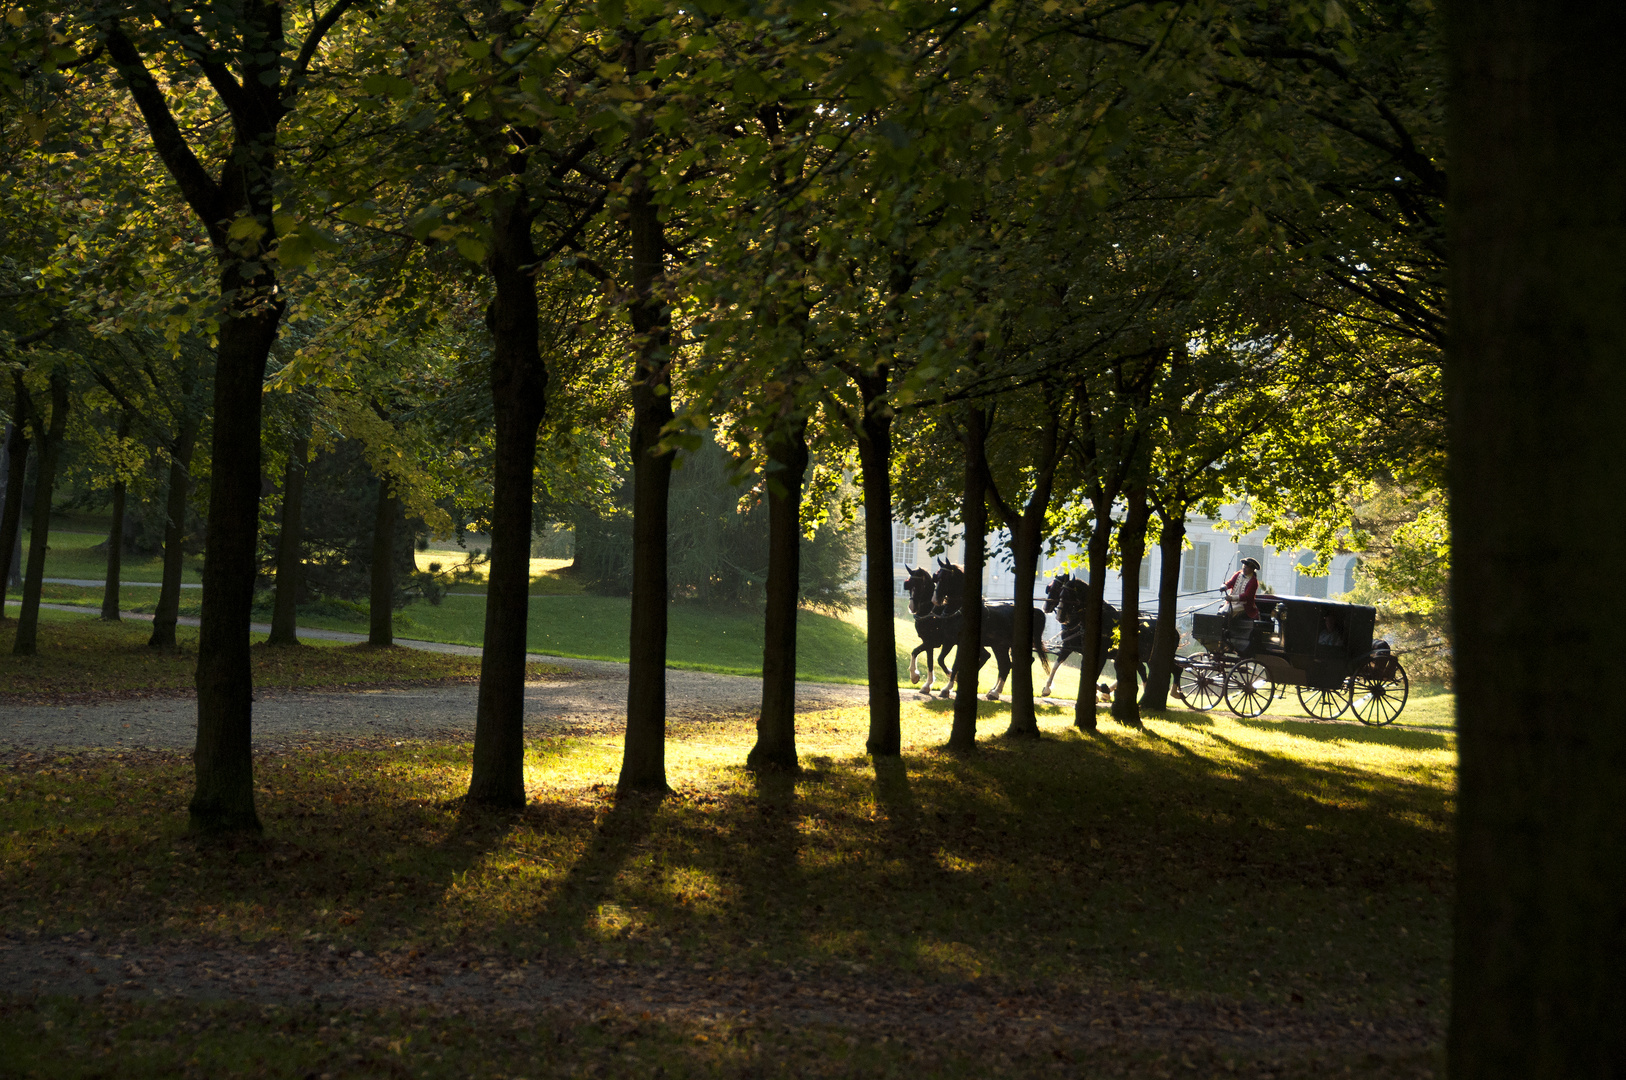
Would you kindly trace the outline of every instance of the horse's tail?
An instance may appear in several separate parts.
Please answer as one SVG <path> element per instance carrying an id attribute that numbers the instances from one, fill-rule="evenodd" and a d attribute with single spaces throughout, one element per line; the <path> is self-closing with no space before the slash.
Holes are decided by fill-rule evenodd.
<path id="1" fill-rule="evenodd" d="M 1032 618 L 1031 628 L 1032 650 L 1037 652 L 1043 669 L 1048 675 L 1051 671 L 1051 665 L 1048 650 L 1044 640 L 1046 625 L 1046 615 L 1038 609 L 1034 607 Z"/>

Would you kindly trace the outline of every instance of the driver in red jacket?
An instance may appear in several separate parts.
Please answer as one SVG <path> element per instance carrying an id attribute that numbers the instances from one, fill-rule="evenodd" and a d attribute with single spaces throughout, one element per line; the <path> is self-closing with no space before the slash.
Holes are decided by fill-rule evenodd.
<path id="1" fill-rule="evenodd" d="M 1223 594 L 1229 604 L 1229 613 L 1233 619 L 1244 615 L 1251 620 L 1258 620 L 1259 614 L 1255 598 L 1258 586 L 1257 573 L 1260 565 L 1252 557 L 1242 559 L 1240 568 L 1225 580 L 1223 587 Z"/>

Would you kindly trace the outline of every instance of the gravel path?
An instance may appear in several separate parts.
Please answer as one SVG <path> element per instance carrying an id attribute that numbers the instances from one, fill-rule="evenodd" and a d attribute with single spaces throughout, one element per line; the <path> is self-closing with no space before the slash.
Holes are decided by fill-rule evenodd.
<path id="1" fill-rule="evenodd" d="M 370 738 L 473 738 L 477 685 L 349 692 L 260 691 L 254 705 L 255 745 L 274 746 L 325 735 Z M 134 698 L 97 704 L 50 706 L 0 705 L 0 747 L 129 748 L 173 749 L 193 747 L 196 736 L 196 704 L 190 696 Z M 527 659 L 568 667 L 576 677 L 526 685 L 525 714 L 528 735 L 615 733 L 625 728 L 626 664 L 531 654 Z M 667 674 L 667 715 L 675 720 L 733 717 L 754 712 L 760 704 L 761 684 L 757 678 L 668 669 Z M 797 692 L 798 712 L 868 703 L 868 689 L 861 685 L 801 683 Z M 443 653 L 480 655 L 477 647 L 398 639 L 398 645 Z M 301 637 L 357 642 L 366 640 L 364 635 L 300 628 Z M 88 610 L 64 605 L 41 605 L 74 612 Z M 270 627 L 257 624 L 252 629 L 265 633 Z"/>

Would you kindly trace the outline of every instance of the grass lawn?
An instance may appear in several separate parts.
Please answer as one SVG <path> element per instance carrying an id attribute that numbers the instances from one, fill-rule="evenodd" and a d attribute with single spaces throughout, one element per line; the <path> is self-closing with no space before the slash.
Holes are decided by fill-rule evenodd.
<path id="1" fill-rule="evenodd" d="M 571 737 L 528 745 L 525 811 L 490 814 L 461 808 L 470 747 L 427 742 L 374 750 L 272 752 L 257 757 L 264 840 L 218 846 L 184 833 L 191 767 L 185 754 L 24 755 L 0 759 L 0 941 L 20 950 L 71 936 L 109 958 L 191 949 L 212 963 L 219 989 L 170 1001 L 146 996 L 0 995 L 0 1054 L 9 1075 L 145 1075 L 678 1076 L 1160 1075 L 1423 1076 L 1442 1067 L 1437 1045 L 1447 998 L 1454 747 L 1449 701 L 1426 700 L 1418 711 L 1433 720 L 1403 731 L 1171 711 L 1137 735 L 1103 719 L 1101 734 L 1080 735 L 1048 709 L 1040 743 L 988 738 L 966 759 L 944 754 L 949 703 L 906 705 L 903 763 L 876 767 L 860 754 L 868 718 L 861 709 L 814 714 L 800 723 L 803 776 L 755 778 L 739 768 L 754 734 L 746 722 L 675 725 L 667 750 L 674 799 L 614 801 L 619 740 Z M 561 996 L 538 1014 L 513 1014 L 520 1000 L 260 1001 L 228 972 L 250 962 L 262 970 L 364 971 L 366 985 L 435 984 L 483 967 L 518 986 L 552 985 Z M 786 1024 L 759 1018 L 782 984 L 823 995 L 833 1011 Z M 962 1019 L 931 1029 L 937 1004 L 974 1000 Z M 1308 1033 L 1279 1044 L 1254 1040 L 1254 1030 Z M 1004 730 L 1005 707 L 986 706 L 985 732 Z M 1199 1039 L 1182 1035 L 1182 1012 L 1202 1013 Z"/>
<path id="2" fill-rule="evenodd" d="M 0 624 L 0 704 L 88 700 L 154 692 L 190 692 L 194 685 L 197 631 L 191 627 L 177 627 L 177 652 L 161 653 L 147 647 L 151 626 L 139 622 L 107 623 L 81 615 L 42 609 L 36 657 L 16 657 L 11 654 L 17 624 L 14 618 Z M 477 657 L 447 655 L 403 648 L 384 649 L 314 640 L 294 648 L 264 646 L 264 635 L 255 635 L 252 657 L 254 685 L 259 688 L 349 688 L 477 682 L 480 662 Z M 533 664 L 528 674 L 533 678 L 557 677 L 565 672 L 554 665 Z"/>

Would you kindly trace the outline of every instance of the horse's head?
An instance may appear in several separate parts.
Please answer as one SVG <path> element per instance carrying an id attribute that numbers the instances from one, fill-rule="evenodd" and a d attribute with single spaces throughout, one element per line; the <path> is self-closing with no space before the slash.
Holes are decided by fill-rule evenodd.
<path id="1" fill-rule="evenodd" d="M 913 614 L 925 614 L 930 610 L 933 600 L 934 580 L 924 567 L 913 568 L 904 565 L 908 575 L 902 587 L 909 596 L 909 611 Z"/>
<path id="2" fill-rule="evenodd" d="M 963 596 L 965 574 L 962 568 L 944 559 L 939 558 L 939 570 L 933 575 L 934 589 L 934 606 L 940 611 L 955 611 L 960 608 Z"/>
<path id="3" fill-rule="evenodd" d="M 1047 586 L 1045 596 L 1044 613 L 1050 613 L 1055 611 L 1064 598 L 1073 579 L 1070 574 L 1054 576 Z"/>

